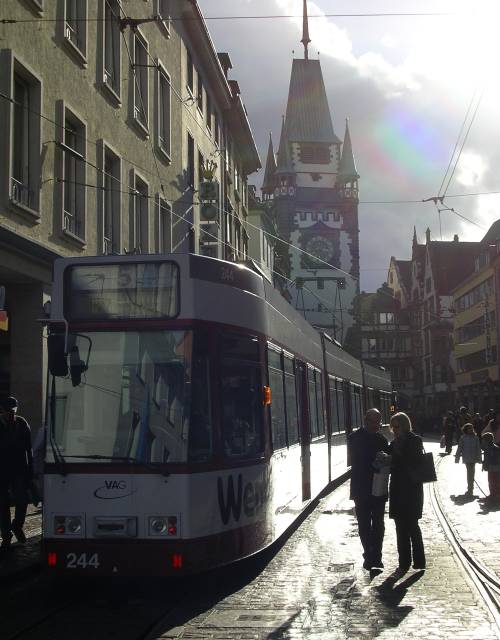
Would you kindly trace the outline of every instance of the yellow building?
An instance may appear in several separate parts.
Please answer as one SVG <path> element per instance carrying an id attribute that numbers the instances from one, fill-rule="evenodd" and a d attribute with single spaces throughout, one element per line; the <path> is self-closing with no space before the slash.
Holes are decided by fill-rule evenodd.
<path id="1" fill-rule="evenodd" d="M 456 369 L 456 383 L 459 403 L 467 406 L 469 410 L 483 414 L 490 408 L 495 406 L 499 385 L 497 343 L 496 298 L 495 273 L 492 248 L 486 243 L 475 259 L 475 271 L 452 291 L 454 316 L 454 361 Z"/>

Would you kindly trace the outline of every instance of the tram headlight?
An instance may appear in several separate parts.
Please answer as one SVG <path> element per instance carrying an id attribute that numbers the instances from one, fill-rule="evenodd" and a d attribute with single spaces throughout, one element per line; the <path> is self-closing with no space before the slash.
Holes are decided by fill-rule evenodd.
<path id="1" fill-rule="evenodd" d="M 58 515 L 54 517 L 54 533 L 58 536 L 81 536 L 83 529 L 83 521 L 82 516 L 64 516 Z"/>
<path id="2" fill-rule="evenodd" d="M 149 535 L 154 536 L 168 537 L 171 536 L 177 536 L 178 532 L 177 521 L 177 516 L 151 516 L 149 519 Z"/>
<path id="3" fill-rule="evenodd" d="M 81 518 L 77 517 L 74 517 L 67 519 L 67 529 L 68 533 L 72 534 L 76 534 L 80 532 L 81 530 Z"/>

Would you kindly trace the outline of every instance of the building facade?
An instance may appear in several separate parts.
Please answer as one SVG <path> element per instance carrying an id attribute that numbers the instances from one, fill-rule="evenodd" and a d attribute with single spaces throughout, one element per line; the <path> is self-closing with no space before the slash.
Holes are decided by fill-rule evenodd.
<path id="1" fill-rule="evenodd" d="M 247 202 L 247 176 L 261 166 L 237 83 L 227 77 L 231 66 L 228 54 L 217 54 L 197 3 L 189 0 L 131 0 L 124 5 L 116 0 L 79 1 L 9 0 L 1 5 L 5 16 L 11 22 L 2 26 L 0 60 L 0 285 L 5 287 L 4 302 L 9 321 L 8 330 L 0 330 L 0 394 L 16 394 L 27 417 L 37 428 L 43 417 L 45 354 L 42 325 L 37 321 L 50 294 L 52 264 L 55 257 L 84 254 L 197 252 L 236 260 L 248 257 Z M 200 182 L 215 182 L 215 194 L 200 192 Z"/>
<path id="2" fill-rule="evenodd" d="M 361 340 L 361 359 L 369 363 L 373 362 L 390 372 L 393 389 L 398 394 L 398 405 L 401 410 L 410 409 L 415 392 L 413 376 L 413 357 L 412 346 L 413 340 L 408 311 L 403 309 L 401 303 L 397 298 L 393 289 L 385 284 L 374 293 L 368 293 L 362 292 L 359 297 Z"/>
<path id="3" fill-rule="evenodd" d="M 309 38 L 306 1 L 304 3 L 304 27 L 303 31 L 304 59 L 293 59 L 286 114 L 283 119 L 277 157 L 270 139 L 264 179 L 262 187 L 263 199 L 273 203 L 280 236 L 285 242 L 277 245 L 277 260 L 288 280 L 287 288 L 290 301 L 310 323 L 333 334 L 338 341 L 345 343 L 354 324 L 354 301 L 359 289 L 358 175 L 354 159 L 349 128 L 347 122 L 343 143 L 334 131 L 320 63 L 308 57 Z"/>

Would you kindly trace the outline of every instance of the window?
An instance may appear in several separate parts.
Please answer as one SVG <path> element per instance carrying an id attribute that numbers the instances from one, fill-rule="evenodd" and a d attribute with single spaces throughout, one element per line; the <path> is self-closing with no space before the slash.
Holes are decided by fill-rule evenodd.
<path id="1" fill-rule="evenodd" d="M 323 212 L 322 217 L 323 221 L 328 221 L 330 218 L 330 216 L 329 212 Z"/>
<path id="2" fill-rule="evenodd" d="M 155 0 L 155 13 L 160 19 L 159 25 L 160 24 L 167 35 L 171 34 L 170 33 L 171 7 L 171 0 Z"/>
<path id="3" fill-rule="evenodd" d="M 271 422 L 273 445 L 273 451 L 287 447 L 286 422 L 285 395 L 284 384 L 284 374 L 282 365 L 281 354 L 269 348 L 268 353 L 269 377 L 269 382 L 271 390 Z"/>
<path id="4" fill-rule="evenodd" d="M 86 37 L 87 0 L 65 0 L 65 9 L 64 38 L 66 42 L 85 58 L 86 55 Z"/>
<path id="5" fill-rule="evenodd" d="M 310 215 L 312 215 L 312 219 L 313 221 L 317 221 L 318 219 L 318 213 L 316 212 L 314 212 Z"/>
<path id="6" fill-rule="evenodd" d="M 64 205 L 63 224 L 63 230 L 83 240 L 85 236 L 86 180 L 86 166 L 85 162 L 86 152 L 86 126 L 73 114 L 65 108 L 64 129 L 64 139 L 63 188 L 64 194 L 63 201 Z"/>
<path id="7" fill-rule="evenodd" d="M 206 93 L 206 122 L 207 128 L 211 133 L 212 129 L 212 110 L 211 101 L 210 97 L 208 93 Z"/>
<path id="8" fill-rule="evenodd" d="M 148 130 L 148 115 L 149 111 L 148 104 L 148 48 L 146 42 L 137 31 L 134 36 L 134 65 L 133 69 L 134 81 L 134 120 L 144 128 Z"/>
<path id="9" fill-rule="evenodd" d="M 197 106 L 200 112 L 203 113 L 203 84 L 201 79 L 201 75 L 198 73 L 197 94 Z"/>
<path id="10" fill-rule="evenodd" d="M 215 143 L 220 146 L 220 128 L 218 115 L 216 111 L 214 111 L 214 131 Z"/>
<path id="11" fill-rule="evenodd" d="M 104 63 L 103 84 L 108 89 L 118 98 L 120 97 L 120 84 L 121 74 L 120 61 L 121 51 L 120 12 L 120 8 L 117 0 L 104 0 L 104 12 L 105 16 L 104 27 Z"/>
<path id="12" fill-rule="evenodd" d="M 340 214 L 337 212 L 333 212 L 333 218 L 334 222 L 339 222 L 340 220 Z"/>
<path id="13" fill-rule="evenodd" d="M 299 440 L 299 430 L 298 411 L 295 374 L 295 361 L 290 357 L 285 354 L 284 358 L 285 384 L 285 398 L 288 441 L 289 446 L 296 444 Z"/>
<path id="14" fill-rule="evenodd" d="M 160 66 L 158 70 L 158 148 L 168 157 L 170 157 L 171 149 L 171 91 L 170 78 L 164 69 Z"/>
<path id="15" fill-rule="evenodd" d="M 136 174 L 135 179 L 135 190 L 133 206 L 133 218 L 131 227 L 132 235 L 131 240 L 132 248 L 141 253 L 147 253 L 149 249 L 149 189 L 147 184 L 140 178 Z"/>
<path id="16" fill-rule="evenodd" d="M 157 245 L 157 253 L 171 253 L 172 216 L 172 210 L 171 206 L 163 197 L 159 196 L 158 201 L 158 222 Z"/>
<path id="17" fill-rule="evenodd" d="M 303 144 L 300 147 L 300 161 L 305 164 L 329 164 L 330 160 L 330 150 L 328 145 L 321 145 L 314 146 Z"/>
<path id="18" fill-rule="evenodd" d="M 187 137 L 187 177 L 188 185 L 193 188 L 195 183 L 194 155 L 195 151 L 194 146 L 194 139 L 188 132 Z"/>
<path id="19" fill-rule="evenodd" d="M 259 343 L 257 338 L 238 334 L 226 334 L 220 337 L 219 344 L 221 380 L 221 414 L 223 449 L 226 456 L 232 458 L 253 458 L 261 455 L 263 451 L 262 414 L 263 409 L 262 400 L 262 387 Z"/>
<path id="20" fill-rule="evenodd" d="M 194 97 L 194 66 L 193 62 L 192 57 L 189 51 L 187 53 L 187 85 L 190 92 Z"/>
<path id="21" fill-rule="evenodd" d="M 317 437 L 324 434 L 323 409 L 323 397 L 320 372 L 310 367 L 308 369 L 308 384 L 309 406 L 309 410 L 311 437 Z"/>
<path id="22" fill-rule="evenodd" d="M 41 129 L 39 112 L 41 107 L 41 87 L 40 82 L 19 64 L 14 60 L 13 97 L 14 103 L 12 111 L 13 120 L 12 125 L 12 161 L 10 194 L 11 202 L 33 212 L 39 212 L 40 188 L 40 153 Z"/>
<path id="23" fill-rule="evenodd" d="M 199 151 L 198 154 L 198 183 L 202 182 L 203 177 L 203 173 L 205 165 L 205 162 L 203 154 Z"/>
<path id="24" fill-rule="evenodd" d="M 307 216 L 306 212 L 300 212 L 299 216 L 301 221 L 306 221 L 307 217 Z"/>
<path id="25" fill-rule="evenodd" d="M 121 162 L 119 157 L 108 148 L 104 148 L 103 201 L 102 240 L 102 250 L 103 254 L 120 253 L 120 225 L 121 189 Z"/>

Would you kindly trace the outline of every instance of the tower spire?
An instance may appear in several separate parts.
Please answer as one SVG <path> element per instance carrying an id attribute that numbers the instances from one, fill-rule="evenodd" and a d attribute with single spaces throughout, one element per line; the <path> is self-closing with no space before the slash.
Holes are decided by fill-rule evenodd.
<path id="1" fill-rule="evenodd" d="M 308 60 L 308 46 L 311 41 L 309 37 L 308 19 L 307 6 L 307 0 L 303 0 L 303 36 L 301 41 L 304 46 L 304 54 L 305 60 Z"/>

